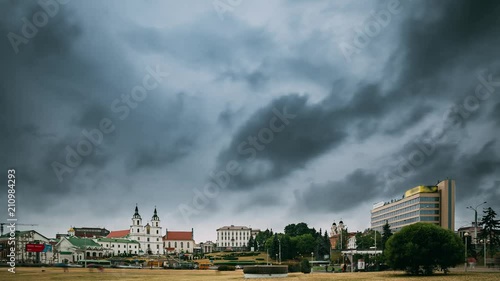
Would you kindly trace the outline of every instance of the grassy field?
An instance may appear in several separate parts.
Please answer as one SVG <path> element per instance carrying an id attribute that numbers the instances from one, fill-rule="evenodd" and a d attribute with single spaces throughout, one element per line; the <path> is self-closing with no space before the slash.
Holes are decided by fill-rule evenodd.
<path id="1" fill-rule="evenodd" d="M 16 274 L 7 272 L 7 268 L 3 267 L 0 272 L 0 280 L 4 281 L 17 280 L 27 281 L 28 280 L 44 281 L 53 280 L 74 280 L 78 281 L 99 280 L 114 280 L 133 281 L 146 280 L 150 281 L 169 280 L 194 280 L 198 281 L 213 280 L 244 280 L 242 271 L 228 272 L 221 272 L 209 270 L 164 270 L 134 269 L 107 269 L 103 272 L 99 272 L 95 270 L 91 273 L 89 269 L 77 268 L 72 268 L 67 272 L 63 272 L 63 268 L 48 268 L 42 273 L 40 268 L 17 268 Z M 471 280 L 492 281 L 496 281 L 500 280 L 500 272 L 490 273 L 468 272 L 452 273 L 448 275 L 437 274 L 431 277 L 408 277 L 399 272 L 373 272 L 368 273 L 316 273 L 310 274 L 294 273 L 290 273 L 288 278 L 281 278 L 276 280 L 302 280 L 306 281 L 311 280 L 344 280 L 348 281 L 363 280 L 382 280 L 401 281 L 405 280 L 432 281 L 446 280 L 453 281 L 467 281 Z M 272 280 L 270 279 L 250 279 L 253 280 Z"/>

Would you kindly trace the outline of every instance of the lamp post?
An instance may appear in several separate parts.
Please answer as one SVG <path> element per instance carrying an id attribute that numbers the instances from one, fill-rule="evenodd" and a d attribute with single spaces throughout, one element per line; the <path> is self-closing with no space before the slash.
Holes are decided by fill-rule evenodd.
<path id="1" fill-rule="evenodd" d="M 487 265 L 487 260 L 486 262 L 487 256 L 487 249 L 486 244 L 489 243 L 489 240 L 485 239 L 484 239 L 479 242 L 483 242 L 484 248 L 483 253 L 484 265 L 485 269 Z"/>
<path id="2" fill-rule="evenodd" d="M 311 272 L 313 271 L 313 267 L 314 263 L 312 263 L 313 259 L 314 261 L 314 255 L 313 257 L 314 253 L 315 252 L 311 252 Z"/>
<path id="3" fill-rule="evenodd" d="M 464 265 L 464 271 L 467 271 L 467 239 L 469 235 L 469 233 L 467 232 L 464 233 L 465 243 L 465 249 L 464 256 L 465 260 Z"/>
<path id="4" fill-rule="evenodd" d="M 279 243 L 279 264 L 281 264 L 281 243 L 280 239 L 278 239 Z"/>
<path id="5" fill-rule="evenodd" d="M 465 208 L 470 209 L 474 211 L 475 212 L 475 216 L 474 235 L 474 246 L 477 242 L 477 208 L 482 205 L 487 203 L 485 200 L 484 202 L 480 204 L 475 207 L 469 206 Z"/>

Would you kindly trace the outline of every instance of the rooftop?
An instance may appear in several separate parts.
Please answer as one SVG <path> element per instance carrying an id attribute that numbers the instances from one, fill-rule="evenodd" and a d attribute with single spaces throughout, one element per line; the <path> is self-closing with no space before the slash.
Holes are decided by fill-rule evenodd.
<path id="1" fill-rule="evenodd" d="M 192 231 L 167 231 L 165 237 L 164 235 L 163 240 L 193 240 L 193 235 Z"/>
<path id="2" fill-rule="evenodd" d="M 217 232 L 219 230 L 251 230 L 251 228 L 244 226 L 239 226 L 232 225 L 228 226 L 224 226 L 218 229 L 217 228 Z"/>
<path id="3" fill-rule="evenodd" d="M 112 231 L 105 237 L 108 238 L 124 238 L 128 236 L 130 232 L 130 230 L 128 229 L 124 230 Z"/>
<path id="4" fill-rule="evenodd" d="M 124 243 L 134 243 L 139 244 L 139 242 L 135 240 L 122 239 L 110 238 L 98 238 L 97 241 L 100 242 L 107 242 Z"/>

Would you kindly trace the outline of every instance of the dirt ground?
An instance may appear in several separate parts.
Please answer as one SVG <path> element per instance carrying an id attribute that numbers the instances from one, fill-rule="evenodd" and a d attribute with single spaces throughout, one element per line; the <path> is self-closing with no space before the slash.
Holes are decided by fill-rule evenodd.
<path id="1" fill-rule="evenodd" d="M 221 272 L 210 270 L 169 270 L 157 269 L 153 270 L 147 269 L 114 269 L 108 268 L 101 272 L 95 269 L 91 270 L 82 268 L 70 268 L 68 272 L 64 272 L 62 268 L 46 268 L 44 272 L 39 268 L 16 268 L 16 274 L 11 274 L 5 267 L 0 270 L 0 280 L 8 281 L 13 280 L 20 280 L 24 281 L 31 280 L 41 281 L 52 280 L 74 280 L 78 281 L 99 280 L 114 280 L 133 281 L 146 280 L 150 281 L 169 280 L 197 280 L 201 281 L 212 280 L 244 280 L 243 273 L 241 270 L 230 272 Z M 500 272 L 487 273 L 481 272 L 453 272 L 446 276 L 439 273 L 431 277 L 410 277 L 406 276 L 400 272 L 370 272 L 366 273 L 314 273 L 310 274 L 294 273 L 290 273 L 288 278 L 280 278 L 277 280 L 302 280 L 306 281 L 311 280 L 348 280 L 352 281 L 359 280 L 383 280 L 400 281 L 404 280 L 435 281 L 441 280 L 458 281 L 480 280 L 483 281 L 496 281 L 500 280 Z M 268 279 L 251 279 L 254 280 L 270 280 Z"/>

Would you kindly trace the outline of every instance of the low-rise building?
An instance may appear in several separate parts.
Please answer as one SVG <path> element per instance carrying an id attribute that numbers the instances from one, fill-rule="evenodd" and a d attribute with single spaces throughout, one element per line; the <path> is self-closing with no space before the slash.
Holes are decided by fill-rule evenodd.
<path id="1" fill-rule="evenodd" d="M 139 255 L 140 245 L 138 241 L 128 239 L 110 238 L 97 238 L 99 239 L 94 239 L 94 241 L 110 252 L 112 256 L 135 255 Z"/>
<path id="2" fill-rule="evenodd" d="M 216 230 L 217 234 L 216 249 L 220 251 L 226 250 L 239 251 L 246 251 L 248 242 L 252 235 L 255 240 L 255 236 L 261 231 L 258 229 L 253 229 L 249 227 L 243 226 L 239 226 L 232 225 L 228 226 L 224 226 Z"/>
<path id="3" fill-rule="evenodd" d="M 39 263 L 50 264 L 54 263 L 54 251 L 49 239 L 43 235 L 34 230 L 29 230 L 27 231 L 17 231 L 12 233 L 8 233 L 0 237 L 0 245 L 2 245 L 0 252 L 0 260 L 6 260 L 12 246 L 13 245 L 8 242 L 14 238 L 16 261 L 18 263 Z M 31 252 L 32 247 L 26 247 L 29 245 L 33 245 L 35 244 L 39 245 L 42 244 L 45 246 L 40 247 L 41 251 L 39 252 Z"/>
<path id="4" fill-rule="evenodd" d="M 207 242 L 201 242 L 200 245 L 201 253 L 203 254 L 212 253 L 214 251 L 216 244 L 214 242 L 210 241 L 205 241 Z"/>
<path id="5" fill-rule="evenodd" d="M 163 236 L 163 246 L 167 254 L 182 253 L 193 253 L 195 245 L 194 236 L 194 231 L 193 229 L 190 231 L 166 231 L 166 236 Z"/>
<path id="6" fill-rule="evenodd" d="M 101 259 L 110 255 L 111 253 L 106 249 L 102 246 L 91 239 L 87 238 L 83 238 L 73 236 L 69 237 L 62 237 L 55 247 L 58 262 L 71 263 L 75 263 L 81 260 L 97 259 Z"/>

